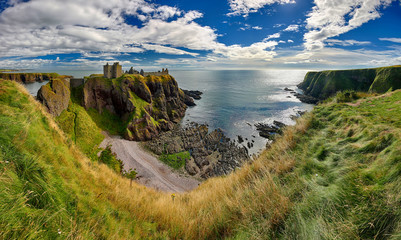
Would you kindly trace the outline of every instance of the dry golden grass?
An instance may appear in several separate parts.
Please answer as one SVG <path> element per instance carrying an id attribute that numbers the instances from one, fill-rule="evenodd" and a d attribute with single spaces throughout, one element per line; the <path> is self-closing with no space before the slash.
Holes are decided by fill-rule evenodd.
<path id="1" fill-rule="evenodd" d="M 28 96 L 34 107 L 31 112 L 40 119 L 44 115 L 53 131 L 53 146 L 43 146 L 37 156 L 50 156 L 54 154 L 51 164 L 57 173 L 63 177 L 67 186 L 77 192 L 82 200 L 78 203 L 78 207 L 82 209 L 95 206 L 101 209 L 107 204 L 111 204 L 114 208 L 130 214 L 135 221 L 140 220 L 157 223 L 159 232 L 165 231 L 174 239 L 202 239 L 221 238 L 234 235 L 238 229 L 244 228 L 256 219 L 260 219 L 260 228 L 268 230 L 280 222 L 285 216 L 290 206 L 290 202 L 276 185 L 273 180 L 274 176 L 292 170 L 296 161 L 290 153 L 296 144 L 298 136 L 304 133 L 309 126 L 311 118 L 307 116 L 299 120 L 297 126 L 286 128 L 282 138 L 277 139 L 270 149 L 264 152 L 253 162 L 245 165 L 228 176 L 209 179 L 192 192 L 177 194 L 173 201 L 171 194 L 159 192 L 134 183 L 130 187 L 130 180 L 122 177 L 110 169 L 105 165 L 92 162 L 67 138 L 41 104 L 34 100 L 22 85 L 16 84 L 18 90 Z M 124 239 L 128 237 L 141 238 L 141 226 L 134 226 L 136 233 L 133 237 L 128 228 L 129 223 L 111 225 L 117 228 L 112 230 L 104 228 L 98 219 L 92 219 L 90 215 L 86 212 L 88 222 L 85 223 L 88 231 L 99 231 L 109 238 L 114 239 Z M 84 226 L 77 226 L 76 220 L 72 218 L 71 223 L 77 232 L 71 232 L 68 238 L 77 239 L 82 239 L 78 229 L 82 230 Z M 54 145 L 65 145 L 64 152 L 52 153 Z M 18 137 L 24 140 L 24 135 Z M 25 126 L 29 128 L 28 121 Z M 23 141 L 17 141 L 22 145 Z"/>

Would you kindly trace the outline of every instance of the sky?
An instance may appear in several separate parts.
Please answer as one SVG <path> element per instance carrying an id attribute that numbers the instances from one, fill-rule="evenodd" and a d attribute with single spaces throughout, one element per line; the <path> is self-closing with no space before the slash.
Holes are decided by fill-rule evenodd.
<path id="1" fill-rule="evenodd" d="M 23 69 L 73 69 L 82 70 L 99 69 L 107 62 L 119 62 L 126 69 L 132 66 L 137 69 L 154 70 L 164 68 L 179 70 L 238 69 L 343 69 L 397 65 L 401 65 L 401 0 L 395 0 L 196 0 L 7 0 L 0 0 L 0 68 Z"/>

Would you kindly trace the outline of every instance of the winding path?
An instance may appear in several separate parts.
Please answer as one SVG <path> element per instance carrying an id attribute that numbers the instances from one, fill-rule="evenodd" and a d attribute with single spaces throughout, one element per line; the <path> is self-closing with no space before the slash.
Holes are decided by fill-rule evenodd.
<path id="1" fill-rule="evenodd" d="M 189 191 L 195 188 L 199 185 L 198 181 L 189 177 L 181 176 L 177 173 L 172 171 L 170 167 L 167 166 L 154 157 L 154 156 L 142 149 L 138 142 L 130 141 L 121 138 L 117 136 L 106 136 L 106 137 L 100 145 L 100 147 L 104 148 L 108 145 L 112 145 L 111 149 L 124 164 L 124 169 L 129 170 L 130 168 L 135 169 L 138 173 L 137 177 L 140 178 L 136 181 L 148 187 L 150 187 L 161 191 L 170 192 L 182 192 Z"/>

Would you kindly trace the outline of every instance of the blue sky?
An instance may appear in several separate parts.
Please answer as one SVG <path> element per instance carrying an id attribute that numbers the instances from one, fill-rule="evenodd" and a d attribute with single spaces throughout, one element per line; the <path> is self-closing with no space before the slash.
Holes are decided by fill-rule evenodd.
<path id="1" fill-rule="evenodd" d="M 371 67 L 401 64 L 401 2 L 389 0 L 316 0 L 312 1 L 300 0 L 203 0 L 199 1 L 187 0 L 61 0 L 0 0 L 0 68 L 63 69 L 99 69 L 107 62 L 120 61 L 126 69 L 131 66 L 138 69 L 152 70 L 167 67 L 171 69 L 269 69 L 273 68 L 286 69 L 333 69 Z"/>

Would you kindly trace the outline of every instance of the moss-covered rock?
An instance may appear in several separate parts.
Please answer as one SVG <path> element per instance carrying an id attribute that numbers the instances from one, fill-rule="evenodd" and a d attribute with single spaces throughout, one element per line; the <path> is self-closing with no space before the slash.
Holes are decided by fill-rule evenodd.
<path id="1" fill-rule="evenodd" d="M 173 77 L 169 75 L 159 76 L 150 76 L 144 77 L 140 75 L 128 75 L 128 74 L 116 79 L 107 79 L 96 76 L 88 78 L 84 86 L 83 93 L 83 104 L 86 109 L 95 109 L 101 114 L 105 109 L 109 112 L 116 115 L 122 120 L 122 124 L 126 126 L 123 136 L 127 139 L 141 141 L 150 140 L 160 132 L 172 129 L 175 123 L 178 123 L 184 115 L 186 108 L 185 99 L 186 95 L 178 88 L 178 84 Z"/>
<path id="2" fill-rule="evenodd" d="M 60 79 L 53 79 L 48 83 L 40 88 L 37 95 L 38 100 L 47 108 L 48 112 L 54 116 L 59 116 L 63 110 L 67 109 L 70 99 L 70 90 L 68 86 L 64 80 Z"/>
<path id="3" fill-rule="evenodd" d="M 368 91 L 372 92 L 383 93 L 391 89 L 393 90 L 401 88 L 401 66 L 390 66 L 392 67 L 387 67 L 367 69 L 344 70 L 313 72 L 308 72 L 305 77 L 303 82 L 298 85 L 300 89 L 304 90 L 305 94 L 322 100 L 334 95 L 339 91 L 351 90 L 367 92 Z"/>

